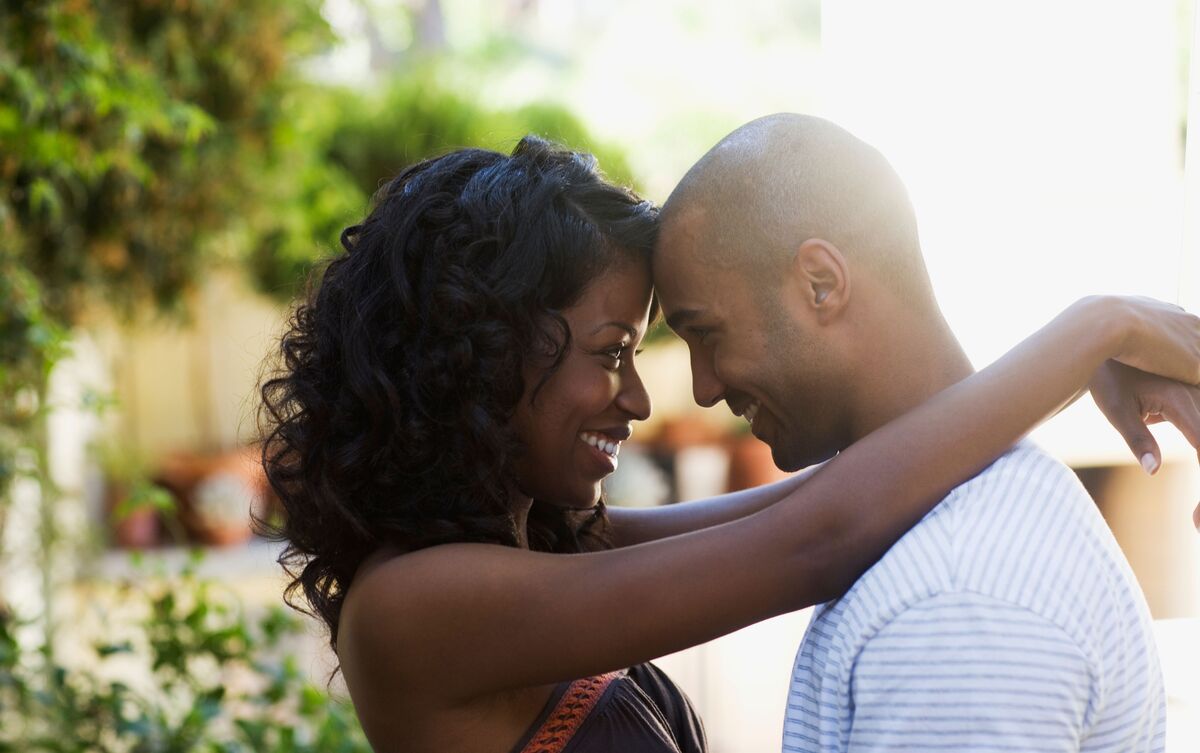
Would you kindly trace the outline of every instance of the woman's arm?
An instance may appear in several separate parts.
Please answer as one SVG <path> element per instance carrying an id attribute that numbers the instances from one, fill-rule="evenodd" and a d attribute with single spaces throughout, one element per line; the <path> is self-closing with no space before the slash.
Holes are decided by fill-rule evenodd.
<path id="1" fill-rule="evenodd" d="M 769 617 L 839 595 L 951 489 L 966 480 L 1073 397 L 1108 358 L 1191 383 L 1200 382 L 1200 320 L 1173 307 L 1136 300 L 1103 298 L 1080 301 L 995 363 L 848 447 L 778 503 L 733 522 L 624 549 L 564 556 L 482 544 L 448 544 L 393 558 L 356 581 L 345 604 L 339 654 L 348 678 L 411 704 L 443 707 L 511 688 L 528 687 L 609 671 L 697 644 Z"/>
<path id="2" fill-rule="evenodd" d="M 1078 391 L 1064 404 L 1064 408 L 1089 390 L 1102 413 L 1123 437 L 1139 463 L 1151 474 L 1157 471 L 1162 459 L 1157 442 L 1147 428 L 1148 424 L 1164 421 L 1174 424 L 1194 447 L 1200 447 L 1200 388 L 1144 372 L 1111 360 L 1099 368 L 1088 385 Z M 613 546 L 624 547 L 690 532 L 736 520 L 764 509 L 784 499 L 818 469 L 813 467 L 777 482 L 707 498 L 648 508 L 608 507 Z M 1198 505 L 1194 518 L 1200 528 L 1200 509 Z"/>

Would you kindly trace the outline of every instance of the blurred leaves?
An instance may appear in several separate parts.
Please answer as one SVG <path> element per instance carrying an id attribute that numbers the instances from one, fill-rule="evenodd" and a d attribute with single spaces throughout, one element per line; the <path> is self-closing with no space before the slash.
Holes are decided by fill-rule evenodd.
<path id="1" fill-rule="evenodd" d="M 297 293 L 315 261 L 337 249 L 339 232 L 364 214 L 370 196 L 383 181 L 411 163 L 465 145 L 507 150 L 530 131 L 596 154 L 611 179 L 631 185 L 630 169 L 621 152 L 594 142 L 577 118 L 561 106 L 542 103 L 506 110 L 488 109 L 441 80 L 437 56 L 408 57 L 392 80 L 369 90 L 347 90 L 304 81 L 295 64 L 326 48 L 335 38 L 320 12 L 322 0 L 48 0 L 0 5 L 0 266 L 16 271 L 23 298 L 0 288 L 0 328 L 4 328 L 23 300 L 38 305 L 41 319 L 69 329 L 97 305 L 130 315 L 144 306 L 175 314 L 186 313 L 187 293 L 214 262 L 244 266 L 261 289 L 285 301 Z M 5 338 L 0 367 L 40 356 L 30 344 L 33 329 L 25 336 Z"/>
<path id="2" fill-rule="evenodd" d="M 142 510 L 152 510 L 165 514 L 175 514 L 175 503 L 174 498 L 169 491 L 162 487 L 146 481 L 141 481 L 132 486 L 126 496 L 120 500 L 114 510 L 113 515 L 114 520 L 121 521 Z"/>
<path id="3" fill-rule="evenodd" d="M 21 230 L 9 253 L 39 281 L 42 305 L 54 319 L 70 326 L 96 302 L 130 313 L 144 301 L 178 312 L 182 296 L 202 273 L 213 244 L 258 178 L 260 163 L 272 158 L 273 131 L 284 114 L 281 103 L 298 81 L 286 63 L 316 51 L 333 39 L 320 14 L 320 0 L 261 0 L 252 4 L 213 0 L 49 0 L 45 2 L 6 3 L 0 11 L 0 161 L 0 212 Z"/>
<path id="4" fill-rule="evenodd" d="M 341 249 L 337 244 L 342 229 L 364 216 L 371 195 L 385 182 L 410 164 L 468 145 L 508 152 L 525 134 L 534 133 L 581 150 L 594 152 L 610 179 L 629 186 L 635 182 L 622 152 L 595 141 L 578 119 L 562 106 L 543 102 L 512 109 L 490 109 L 445 87 L 439 80 L 437 60 L 416 64 L 377 90 L 366 91 L 312 86 L 299 90 L 283 104 L 287 111 L 275 132 L 276 158 L 260 172 L 260 194 L 247 213 L 247 268 L 260 290 L 286 301 L 298 294 L 315 261 Z"/>
<path id="5" fill-rule="evenodd" d="M 182 312 L 185 297 L 214 256 L 213 247 L 259 176 L 258 166 L 273 155 L 272 133 L 284 113 L 281 103 L 298 81 L 288 63 L 319 50 L 333 38 L 320 13 L 321 0 L 260 0 L 252 4 L 225 0 L 40 0 L 0 4 L 0 497 L 23 466 L 21 456 L 42 452 L 45 384 L 53 365 L 67 353 L 67 332 L 97 306 L 128 314 L 146 304 L 160 311 Z"/>
<path id="6" fill-rule="evenodd" d="M 0 612 L 0 750 L 33 753 L 210 753 L 305 753 L 323 751 L 366 753 L 370 750 L 348 700 L 336 698 L 304 677 L 284 642 L 300 630 L 297 620 L 278 606 L 251 620 L 234 597 L 194 574 L 195 561 L 179 578 L 156 580 L 150 589 L 127 587 L 120 600 L 144 607 L 141 622 L 105 623 L 105 634 L 127 636 L 120 640 L 97 640 L 92 661 L 73 667 L 54 665 L 49 673 L 39 670 L 38 658 L 23 650 L 17 637 L 19 625 L 12 616 Z"/>

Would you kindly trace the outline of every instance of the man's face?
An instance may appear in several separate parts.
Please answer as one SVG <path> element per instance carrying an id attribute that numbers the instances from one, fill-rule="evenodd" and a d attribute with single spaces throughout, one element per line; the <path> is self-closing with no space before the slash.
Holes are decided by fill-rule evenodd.
<path id="1" fill-rule="evenodd" d="M 839 362 L 814 317 L 808 315 L 788 279 L 755 285 L 756 276 L 743 269 L 721 269 L 700 260 L 714 258 L 704 218 L 682 214 L 664 223 L 654 261 L 654 282 L 668 324 L 689 346 L 695 401 L 706 408 L 724 401 L 733 413 L 749 420 L 754 435 L 771 446 L 775 464 L 790 472 L 830 458 L 850 442 L 843 387 Z"/>

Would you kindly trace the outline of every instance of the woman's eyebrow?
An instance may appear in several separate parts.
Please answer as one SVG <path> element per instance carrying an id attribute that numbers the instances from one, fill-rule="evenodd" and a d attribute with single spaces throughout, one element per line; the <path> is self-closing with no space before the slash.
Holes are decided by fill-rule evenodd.
<path id="1" fill-rule="evenodd" d="M 634 327 L 626 323 L 617 321 L 609 321 L 598 326 L 591 334 L 596 334 L 608 327 L 617 327 L 627 332 L 631 337 L 636 338 L 637 336 L 637 329 Z"/>

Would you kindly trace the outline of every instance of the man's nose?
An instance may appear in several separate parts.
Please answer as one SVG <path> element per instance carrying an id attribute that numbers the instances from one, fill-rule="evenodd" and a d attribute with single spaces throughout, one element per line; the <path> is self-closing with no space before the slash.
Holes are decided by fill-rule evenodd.
<path id="1" fill-rule="evenodd" d="M 693 395 L 696 403 L 703 407 L 711 407 L 717 404 L 724 397 L 725 385 L 719 380 L 707 358 L 699 357 L 693 354 L 691 362 L 693 389 Z"/>

